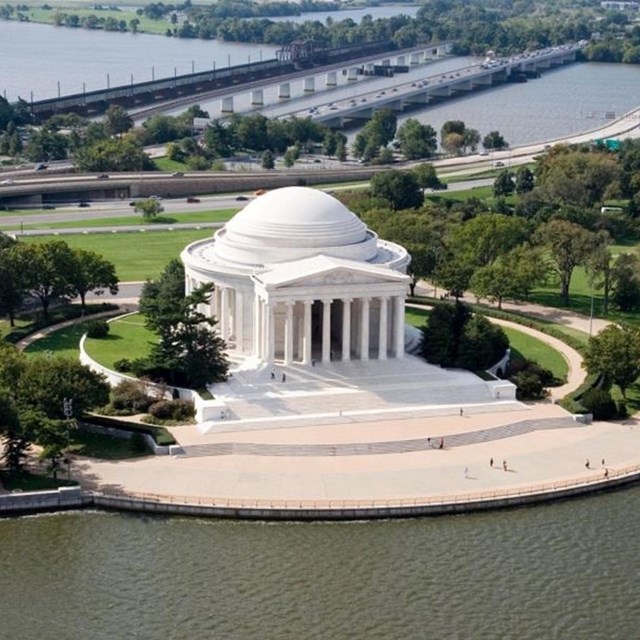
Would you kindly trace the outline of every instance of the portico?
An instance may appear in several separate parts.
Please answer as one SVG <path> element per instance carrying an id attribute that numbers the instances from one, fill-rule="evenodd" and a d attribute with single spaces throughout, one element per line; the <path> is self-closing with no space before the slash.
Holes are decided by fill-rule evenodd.
<path id="1" fill-rule="evenodd" d="M 319 363 L 378 360 L 404 357 L 405 337 L 404 312 L 408 277 L 405 273 L 410 258 L 404 248 L 380 239 L 336 199 L 320 191 L 297 186 L 270 192 L 253 201 L 211 239 L 190 244 L 181 256 L 185 266 L 187 292 L 206 282 L 213 282 L 215 289 L 210 302 L 202 311 L 218 319 L 217 329 L 227 344 L 231 355 L 253 358 L 259 363 L 287 365 L 300 364 L 312 366 Z"/>

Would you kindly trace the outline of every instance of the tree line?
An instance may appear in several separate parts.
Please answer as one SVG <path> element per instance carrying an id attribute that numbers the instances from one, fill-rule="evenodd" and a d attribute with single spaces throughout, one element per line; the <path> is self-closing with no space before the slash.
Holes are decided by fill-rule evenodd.
<path id="1" fill-rule="evenodd" d="M 8 317 L 11 326 L 14 326 L 16 316 L 27 297 L 33 297 L 39 301 L 44 317 L 47 319 L 52 302 L 60 298 L 79 297 L 84 309 L 86 296 L 90 291 L 99 294 L 108 291 L 115 295 L 118 291 L 118 280 L 114 265 L 95 252 L 83 249 L 72 249 L 63 241 L 58 240 L 31 244 L 16 241 L 5 235 L 0 233 L 0 316 Z"/>

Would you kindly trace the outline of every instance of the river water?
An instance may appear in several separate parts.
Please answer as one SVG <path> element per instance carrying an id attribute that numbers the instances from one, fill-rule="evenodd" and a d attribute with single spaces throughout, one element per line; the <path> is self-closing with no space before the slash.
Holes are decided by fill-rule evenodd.
<path id="1" fill-rule="evenodd" d="M 380 522 L 326 523 L 259 523 L 177 518 L 159 518 L 96 512 L 59 514 L 0 521 L 0 638 L 104 640 L 133 638 L 146 640 L 219 638 L 224 640 L 281 639 L 387 640 L 391 639 L 512 640 L 630 640 L 638 637 L 640 602 L 636 590 L 639 567 L 640 487 L 539 507 L 478 514 Z"/>

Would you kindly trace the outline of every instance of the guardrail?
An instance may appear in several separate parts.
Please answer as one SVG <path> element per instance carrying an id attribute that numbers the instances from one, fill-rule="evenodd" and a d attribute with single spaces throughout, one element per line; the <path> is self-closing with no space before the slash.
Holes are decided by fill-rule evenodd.
<path id="1" fill-rule="evenodd" d="M 597 490 L 630 482 L 640 478 L 640 465 L 631 465 L 619 469 L 607 468 L 595 470 L 591 474 L 575 478 L 519 488 L 408 498 L 396 498 L 360 500 L 321 500 L 304 499 L 298 500 L 225 498 L 190 496 L 183 496 L 121 491 L 104 491 L 94 492 L 94 504 L 115 507 L 118 502 L 122 508 L 157 511 L 161 510 L 188 513 L 190 508 L 201 514 L 208 510 L 220 515 L 237 515 L 240 511 L 247 515 L 254 511 L 268 517 L 268 511 L 280 512 L 282 517 L 295 517 L 295 512 L 320 513 L 365 512 L 369 517 L 379 511 L 386 515 L 393 515 L 394 510 L 403 514 L 451 511 L 474 510 L 480 508 L 493 508 L 530 502 L 535 497 L 540 501 Z"/>

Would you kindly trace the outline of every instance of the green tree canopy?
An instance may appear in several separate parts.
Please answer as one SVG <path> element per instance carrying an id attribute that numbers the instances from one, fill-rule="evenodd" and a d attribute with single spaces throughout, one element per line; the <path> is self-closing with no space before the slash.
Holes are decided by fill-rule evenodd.
<path id="1" fill-rule="evenodd" d="M 626 390 L 640 375 L 640 333 L 636 327 L 609 325 L 596 336 L 589 339 L 589 346 L 584 361 L 584 366 L 590 374 L 603 374 L 620 387 L 622 395 L 626 398 Z"/>
<path id="2" fill-rule="evenodd" d="M 390 170 L 375 174 L 371 181 L 371 192 L 373 196 L 383 198 L 388 201 L 392 209 L 396 210 L 416 208 L 422 204 L 423 200 L 423 195 L 416 177 L 412 172 Z"/>

